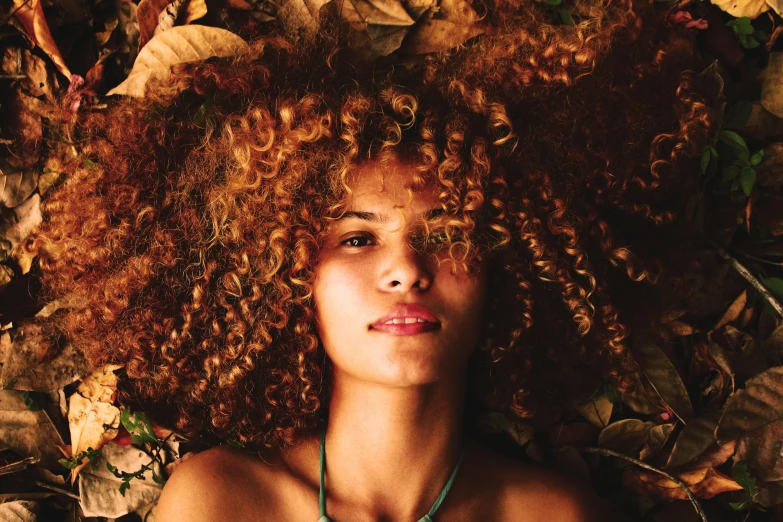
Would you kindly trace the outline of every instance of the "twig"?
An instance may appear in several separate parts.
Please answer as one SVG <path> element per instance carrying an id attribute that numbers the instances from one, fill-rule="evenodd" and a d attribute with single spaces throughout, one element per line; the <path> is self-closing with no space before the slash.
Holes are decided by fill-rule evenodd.
<path id="1" fill-rule="evenodd" d="M 67 496 L 78 500 L 81 498 L 77 495 L 71 491 L 39 480 L 35 480 L 34 483 L 39 486 Z"/>
<path id="2" fill-rule="evenodd" d="M 635 464 L 640 467 L 664 476 L 676 483 L 684 489 L 695 509 L 701 518 L 703 522 L 709 522 L 700 504 L 686 484 L 679 479 L 640 460 L 636 459 L 615 451 L 604 448 L 594 447 L 576 447 L 579 452 L 591 453 L 620 458 Z"/>
<path id="3" fill-rule="evenodd" d="M 735 258 L 729 254 L 722 248 L 718 246 L 718 254 L 722 259 L 731 261 L 732 267 L 756 289 L 768 302 L 777 313 L 779 316 L 783 317 L 783 308 L 777 300 L 755 276 Z"/>
<path id="4" fill-rule="evenodd" d="M 24 75 L 10 74 L 0 74 L 0 79 L 5 80 L 12 80 L 23 79 L 27 77 Z"/>
<path id="5" fill-rule="evenodd" d="M 34 457 L 27 457 L 20 461 L 5 465 L 0 467 L 0 475 L 10 474 L 25 470 L 29 465 L 35 464 L 40 460 Z"/>

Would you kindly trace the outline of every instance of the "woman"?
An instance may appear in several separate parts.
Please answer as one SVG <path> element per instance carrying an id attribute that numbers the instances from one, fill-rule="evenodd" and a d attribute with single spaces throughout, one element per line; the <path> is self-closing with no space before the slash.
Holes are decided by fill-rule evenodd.
<path id="1" fill-rule="evenodd" d="M 652 2 L 575 2 L 576 28 L 552 25 L 547 3 L 502 3 L 485 10 L 486 33 L 463 48 L 405 66 L 358 62 L 346 45 L 351 36 L 338 26 L 309 43 L 294 44 L 270 35 L 242 59 L 181 66 L 169 81 L 151 86 L 144 100 L 118 102 L 106 113 L 86 114 L 75 130 L 85 159 L 74 165 L 66 183 L 44 202 L 45 224 L 22 245 L 25 254 L 36 257 L 46 300 L 73 293 L 89 305 L 51 316 L 55 327 L 79 346 L 94 365 L 123 364 L 119 402 L 150 413 L 157 422 L 214 445 L 232 438 L 259 455 L 218 447 L 183 462 L 164 489 L 155 520 L 457 520 L 603 520 L 594 496 L 559 475 L 513 462 L 480 445 L 469 432 L 478 413 L 489 410 L 542 427 L 564 418 L 605 382 L 626 392 L 638 368 L 628 348 L 629 332 L 621 313 L 631 318 L 644 282 L 657 278 L 684 229 L 676 223 L 690 189 L 698 185 L 698 153 L 711 128 L 692 68 L 698 63 L 686 38 L 662 31 Z"/>

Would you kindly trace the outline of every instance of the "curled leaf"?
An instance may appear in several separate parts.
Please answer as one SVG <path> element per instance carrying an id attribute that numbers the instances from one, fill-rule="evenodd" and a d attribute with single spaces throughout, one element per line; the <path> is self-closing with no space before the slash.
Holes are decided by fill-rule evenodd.
<path id="1" fill-rule="evenodd" d="M 187 25 L 174 27 L 157 35 L 148 42 L 140 52 L 128 78 L 119 85 L 107 93 L 107 95 L 123 95 L 140 97 L 144 95 L 146 83 L 151 77 L 164 78 L 168 76 L 172 65 L 187 62 L 201 61 L 213 56 L 232 56 L 248 48 L 243 39 L 227 30 L 199 25 Z"/>

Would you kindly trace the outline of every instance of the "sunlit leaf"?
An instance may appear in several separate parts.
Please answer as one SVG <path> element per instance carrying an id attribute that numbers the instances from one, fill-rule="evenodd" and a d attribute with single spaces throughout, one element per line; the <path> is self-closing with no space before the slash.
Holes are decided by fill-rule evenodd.
<path id="1" fill-rule="evenodd" d="M 115 94 L 139 97 L 144 95 L 146 83 L 151 77 L 164 78 L 169 75 L 171 66 L 178 63 L 200 61 L 213 56 L 231 56 L 243 51 L 247 46 L 242 38 L 227 30 L 199 25 L 187 25 L 174 27 L 154 37 L 146 44 L 139 54 L 128 78 L 106 94 L 109 95 Z"/>

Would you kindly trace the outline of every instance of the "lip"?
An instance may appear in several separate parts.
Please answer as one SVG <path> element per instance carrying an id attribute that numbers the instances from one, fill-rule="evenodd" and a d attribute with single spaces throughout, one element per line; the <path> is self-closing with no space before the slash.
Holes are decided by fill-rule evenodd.
<path id="1" fill-rule="evenodd" d="M 417 304 L 398 304 L 390 308 L 386 314 L 371 325 L 371 328 L 380 328 L 382 326 L 411 326 L 431 324 L 441 325 L 439 320 L 427 307 Z M 403 318 L 404 317 L 414 317 L 428 322 L 424 323 L 411 323 L 408 325 L 389 325 L 384 323 L 393 319 Z"/>
<path id="2" fill-rule="evenodd" d="M 387 324 L 373 325 L 370 329 L 394 335 L 413 335 L 438 330 L 440 327 L 440 323 L 435 323 L 426 322 L 422 323 L 398 324 Z"/>

